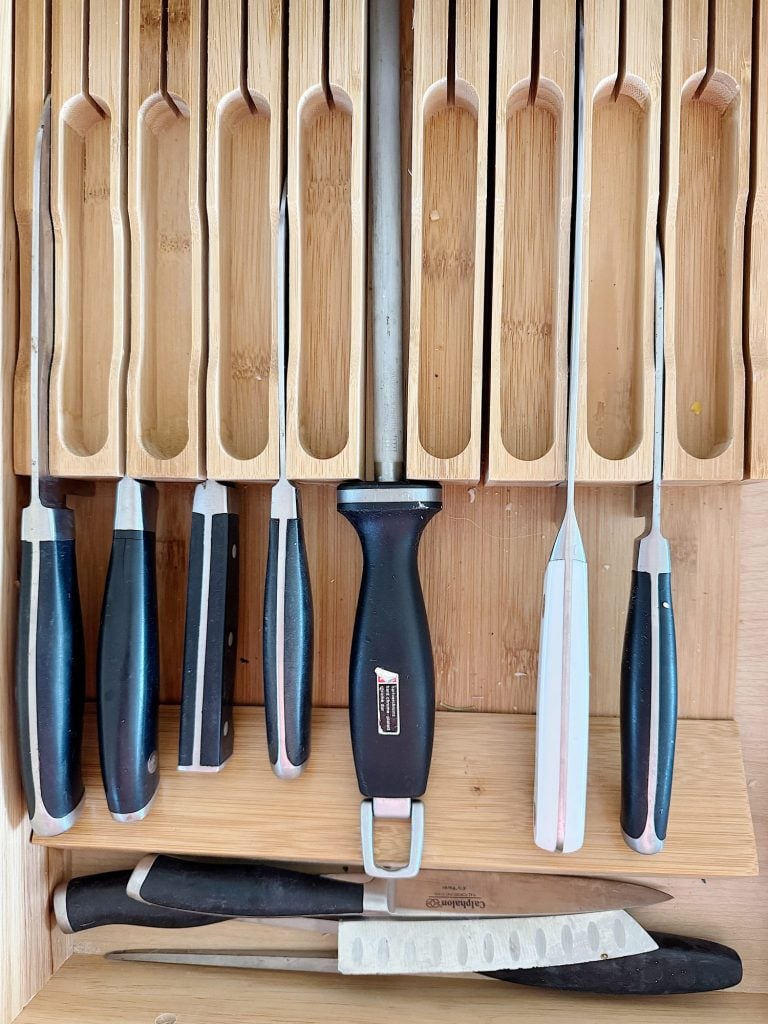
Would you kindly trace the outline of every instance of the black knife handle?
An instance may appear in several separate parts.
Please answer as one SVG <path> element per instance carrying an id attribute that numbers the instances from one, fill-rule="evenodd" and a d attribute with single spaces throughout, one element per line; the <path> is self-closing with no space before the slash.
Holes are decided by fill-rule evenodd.
<path id="1" fill-rule="evenodd" d="M 178 768 L 188 771 L 218 771 L 232 755 L 234 742 L 233 693 L 237 662 L 237 641 L 240 561 L 239 518 L 234 490 L 215 481 L 207 481 L 196 488 L 192 519 L 188 577 Z"/>
<path id="2" fill-rule="evenodd" d="M 362 545 L 363 568 L 351 651 L 349 705 L 353 752 L 359 787 L 364 796 L 383 798 L 415 798 L 423 794 L 427 785 L 434 731 L 434 669 L 429 627 L 418 570 L 418 549 L 423 529 L 442 507 L 440 485 L 407 483 L 393 484 L 345 484 L 338 489 L 338 509 L 356 529 Z M 360 501 L 365 492 L 378 500 Z"/>
<path id="3" fill-rule="evenodd" d="M 263 627 L 263 660 L 264 698 L 269 759 L 276 774 L 282 778 L 292 778 L 300 774 L 310 754 L 313 650 L 313 611 L 310 582 L 302 520 L 298 515 L 294 518 L 270 519 L 268 555 L 265 583 Z M 282 595 L 282 617 L 278 605 L 280 599 L 279 586 L 281 560 L 284 567 L 284 591 Z M 282 674 L 278 670 L 278 657 L 282 657 Z M 285 531 L 283 542 L 281 528 Z"/>
<path id="4" fill-rule="evenodd" d="M 249 862 L 231 863 L 194 862 L 160 855 L 145 857 L 133 871 L 127 893 L 136 900 L 181 911 L 204 913 L 221 917 L 275 917 L 360 915 L 363 910 L 363 885 Z"/>
<path id="5" fill-rule="evenodd" d="M 156 792 L 159 779 L 158 745 L 159 657 L 154 525 L 157 497 L 155 486 L 124 477 L 118 486 L 118 501 L 111 553 L 102 608 L 98 650 L 97 689 L 99 740 L 102 774 L 109 810 L 117 821 L 137 821 L 146 816 Z M 120 524 L 132 518 L 123 514 L 124 497 L 132 491 L 129 509 L 138 516 L 136 529 L 123 529 Z"/>
<path id="6" fill-rule="evenodd" d="M 220 919 L 201 914 L 191 914 L 143 904 L 129 898 L 125 892 L 131 874 L 130 870 L 124 870 L 79 877 L 60 884 L 55 890 L 53 902 L 56 919 L 60 930 L 69 934 L 105 925 L 124 924 L 160 928 L 185 928 L 218 923 Z"/>
<path id="7" fill-rule="evenodd" d="M 15 669 L 17 723 L 23 785 L 32 828 L 38 835 L 51 836 L 64 832 L 74 824 L 85 796 L 80 764 L 84 702 L 84 642 L 76 563 L 73 514 L 70 509 L 39 507 L 23 511 L 19 607 Z M 55 539 L 39 540 L 41 532 Z M 37 527 L 38 516 L 43 529 Z"/>
<path id="8" fill-rule="evenodd" d="M 729 947 L 708 940 L 684 937 L 663 933 L 650 933 L 659 949 L 630 956 L 581 964 L 489 972 L 486 976 L 502 981 L 537 987 L 597 994 L 626 995 L 673 995 L 720 990 L 738 985 L 742 978 L 742 964 L 738 953 Z"/>
<path id="9" fill-rule="evenodd" d="M 627 843 L 639 852 L 650 854 L 660 851 L 666 837 L 670 804 L 674 761 L 677 711 L 677 670 L 675 628 L 669 572 L 655 573 L 634 570 L 633 575 L 621 669 L 621 731 L 622 787 L 621 824 Z M 654 604 L 658 611 L 658 644 L 653 642 L 651 617 Z M 655 694 L 653 682 L 654 673 L 659 679 Z"/>

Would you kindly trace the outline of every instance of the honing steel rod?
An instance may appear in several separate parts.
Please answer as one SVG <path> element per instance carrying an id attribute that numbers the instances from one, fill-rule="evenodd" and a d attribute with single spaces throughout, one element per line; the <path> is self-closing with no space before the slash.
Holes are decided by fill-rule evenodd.
<path id="1" fill-rule="evenodd" d="M 566 509 L 545 574 L 539 655 L 536 729 L 535 844 L 548 851 L 570 852 L 580 848 L 584 838 L 588 748 L 589 704 L 589 647 L 587 562 L 575 509 L 583 240 L 584 154 L 584 32 L 582 0 L 578 0 L 577 9 L 576 106 L 574 149 L 574 182 L 570 321 Z"/>
<path id="2" fill-rule="evenodd" d="M 234 487 L 209 478 L 196 486 L 193 503 L 188 569 L 178 769 L 189 772 L 219 772 L 233 753 L 234 731 L 232 707 L 236 664 L 239 593 L 239 516 L 237 491 Z"/>
<path id="3" fill-rule="evenodd" d="M 288 479 L 286 457 L 286 397 L 288 270 L 288 228 L 287 195 L 284 187 L 281 198 L 277 258 L 278 295 L 277 330 L 279 437 L 279 479 L 272 489 L 268 551 L 264 599 L 263 654 L 264 697 L 269 758 L 276 776 L 285 779 L 295 778 L 302 772 L 310 753 L 313 646 L 313 612 L 309 574 L 298 490 Z"/>
<path id="4" fill-rule="evenodd" d="M 158 746 L 159 662 L 158 618 L 155 557 L 158 495 L 154 484 L 125 476 L 117 484 L 112 546 L 101 612 L 97 667 L 97 710 L 101 766 L 108 807 L 113 818 L 120 822 L 136 822 L 146 817 L 157 791 L 159 780 Z"/>
<path id="5" fill-rule="evenodd" d="M 359 787 L 365 798 L 361 805 L 362 850 L 366 873 L 373 876 L 411 876 L 418 873 L 423 845 L 423 805 L 419 799 L 426 788 L 431 756 L 434 722 L 434 667 L 426 612 L 418 573 L 417 552 L 423 529 L 442 506 L 440 484 L 403 481 L 404 453 L 402 340 L 399 6 L 387 0 L 372 0 L 369 7 L 370 124 L 369 155 L 371 201 L 373 322 L 373 387 L 375 483 L 349 482 L 338 487 L 338 509 L 354 526 L 362 544 L 363 568 L 350 660 L 350 717 L 353 751 Z M 394 869 L 377 864 L 374 852 L 374 823 L 377 818 L 400 818 L 410 822 L 410 851 L 408 864 Z"/>
<path id="6" fill-rule="evenodd" d="M 51 97 L 46 98 L 36 138 L 33 172 L 33 202 L 31 275 L 30 418 L 30 504 L 22 511 L 20 586 L 15 670 L 17 722 L 23 784 L 32 829 L 39 835 L 52 836 L 64 832 L 75 823 L 85 798 L 80 766 L 84 693 L 84 646 L 76 563 L 74 513 L 53 490 L 49 476 L 48 390 L 53 347 L 54 256 L 50 201 Z"/>
<path id="7" fill-rule="evenodd" d="M 664 282 L 661 249 L 657 239 L 655 263 L 655 309 L 654 332 L 655 368 L 653 477 L 650 530 L 637 541 L 622 663 L 621 714 L 622 784 L 621 824 L 626 843 L 639 853 L 652 854 L 662 850 L 667 831 L 675 748 L 677 707 L 677 669 L 675 628 L 671 589 L 671 560 L 669 544 L 661 531 L 661 487 L 663 455 L 664 308 Z"/>

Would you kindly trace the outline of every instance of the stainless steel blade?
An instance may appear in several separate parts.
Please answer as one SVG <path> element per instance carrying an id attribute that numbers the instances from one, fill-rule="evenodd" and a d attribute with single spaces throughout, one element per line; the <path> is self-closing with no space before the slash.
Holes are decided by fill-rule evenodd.
<path id="1" fill-rule="evenodd" d="M 592 962 L 656 950 L 656 943 L 632 917 L 623 911 L 607 913 L 526 918 L 475 920 L 464 919 L 411 921 L 388 918 L 341 921 L 339 925 L 338 950 L 339 971 L 343 974 L 413 974 L 508 970 Z"/>
<path id="2" fill-rule="evenodd" d="M 364 895 L 364 913 L 384 912 L 401 917 L 413 916 L 492 917 L 535 916 L 607 911 L 652 905 L 672 898 L 666 893 L 647 886 L 617 880 L 587 877 L 522 873 L 452 871 L 421 871 L 416 878 L 381 884 L 377 881 L 366 884 Z"/>

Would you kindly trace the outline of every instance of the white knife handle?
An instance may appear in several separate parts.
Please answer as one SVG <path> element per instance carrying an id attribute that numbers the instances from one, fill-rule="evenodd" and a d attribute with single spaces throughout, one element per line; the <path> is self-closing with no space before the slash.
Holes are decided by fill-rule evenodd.
<path id="1" fill-rule="evenodd" d="M 538 674 L 534 840 L 537 846 L 548 851 L 572 852 L 582 847 L 584 836 L 588 755 L 589 691 L 588 575 L 586 562 L 571 558 L 571 580 L 567 587 L 565 560 L 551 560 L 546 570 Z"/>

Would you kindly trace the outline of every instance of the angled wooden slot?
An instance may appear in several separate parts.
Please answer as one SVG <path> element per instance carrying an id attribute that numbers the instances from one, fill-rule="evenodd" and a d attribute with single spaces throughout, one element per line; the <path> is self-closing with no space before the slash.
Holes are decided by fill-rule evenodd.
<path id="1" fill-rule="evenodd" d="M 208 148 L 207 201 L 209 236 L 209 333 L 207 386 L 207 472 L 211 478 L 249 480 L 276 478 L 278 470 L 276 334 L 277 310 L 276 244 L 283 170 L 281 153 L 282 65 L 282 7 L 267 0 L 221 0 L 209 6 L 208 51 Z"/>
<path id="2" fill-rule="evenodd" d="M 752 70 L 753 80 L 751 123 L 752 164 L 747 219 L 747 248 L 745 256 L 745 353 L 747 357 L 746 378 L 747 404 L 745 474 L 752 479 L 768 479 L 768 319 L 765 314 L 768 309 L 768 10 L 763 3 L 754 13 L 756 28 L 753 38 Z"/>
<path id="3" fill-rule="evenodd" d="M 367 4 L 361 0 L 298 0 L 292 5 L 289 32 L 288 136 L 288 185 L 290 232 L 290 335 L 287 395 L 287 454 L 289 475 L 296 479 L 336 479 L 361 477 L 364 463 L 364 382 L 366 263 L 366 58 Z"/>
<path id="4" fill-rule="evenodd" d="M 653 374 L 654 270 L 660 163 L 662 28 L 662 1 L 585 0 L 585 214 L 582 295 L 579 426 L 577 468 L 578 480 L 597 482 L 640 482 L 651 478 L 653 438 Z"/>
<path id="5" fill-rule="evenodd" d="M 127 72 L 127 5 L 122 1 L 54 0 L 52 7 L 52 212 L 56 244 L 55 345 L 50 385 L 50 464 L 54 476 L 120 476 L 124 463 L 124 373 L 127 354 L 128 312 L 126 165 L 123 143 L 127 114 L 124 105 L 123 77 Z"/>
<path id="6" fill-rule="evenodd" d="M 32 188 L 35 139 L 49 85 L 46 64 L 46 56 L 50 44 L 49 33 L 50 25 L 46 16 L 46 0 L 31 0 L 14 5 L 13 166 L 13 197 L 18 243 L 18 342 L 13 389 L 13 455 L 14 471 L 18 474 L 28 474 L 30 470 L 29 432 L 30 344 L 31 331 L 30 318 L 32 222 Z"/>
<path id="7" fill-rule="evenodd" d="M 749 158 L 751 1 L 709 3 L 697 0 L 686 5 L 670 5 L 670 25 L 667 178 L 663 223 L 666 293 L 665 318 L 665 479 L 683 481 L 732 480 L 743 477 L 745 401 L 742 344 L 743 254 L 745 208 L 748 188 Z"/>
<path id="8" fill-rule="evenodd" d="M 202 437 L 202 364 L 205 350 L 204 201 L 201 190 L 205 142 L 202 130 L 201 47 L 204 37 L 201 0 L 146 0 L 130 6 L 131 60 L 129 70 L 129 205 L 132 239 L 132 285 L 131 350 L 128 375 L 127 472 L 140 477 L 197 479 L 205 473 Z"/>
<path id="9" fill-rule="evenodd" d="M 527 3 L 499 4 L 496 107 L 495 219 L 490 360 L 488 482 L 552 483 L 563 479 L 565 470 L 569 275 L 572 172 L 575 5 L 552 0 L 531 0 Z"/>
<path id="10" fill-rule="evenodd" d="M 483 334 L 490 24 L 490 6 L 459 0 L 454 7 L 455 25 L 449 25 L 451 5 L 446 1 L 415 0 L 414 13 L 410 336 L 408 386 L 407 466 L 409 478 L 476 482 L 480 477 Z"/>

